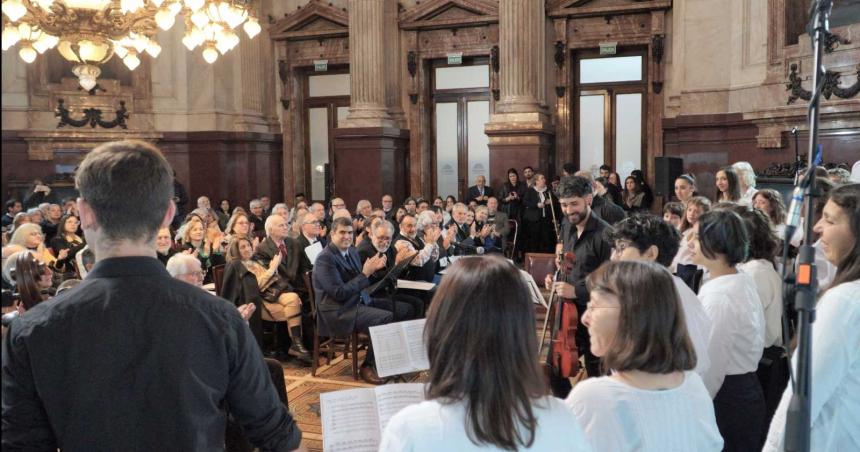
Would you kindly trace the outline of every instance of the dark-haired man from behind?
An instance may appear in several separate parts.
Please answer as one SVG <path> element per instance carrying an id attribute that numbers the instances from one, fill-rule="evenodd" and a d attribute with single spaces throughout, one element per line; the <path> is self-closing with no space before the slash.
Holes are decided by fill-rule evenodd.
<path id="1" fill-rule="evenodd" d="M 105 143 L 87 154 L 76 175 L 82 228 L 98 261 L 82 284 L 28 311 L 12 325 L 3 344 L 2 387 L 2 450 L 223 450 L 227 404 L 250 441 L 260 449 L 283 451 L 300 447 L 301 433 L 286 408 L 277 397 L 257 343 L 233 304 L 171 277 L 156 257 L 155 240 L 158 230 L 168 225 L 175 214 L 171 168 L 161 153 L 149 144 L 136 141 Z"/>
<path id="2" fill-rule="evenodd" d="M 635 214 L 622 220 L 604 232 L 605 238 L 613 247 L 612 260 L 625 261 L 644 261 L 655 262 L 666 267 L 670 266 L 675 255 L 677 254 L 681 239 L 680 234 L 675 227 L 664 220 L 650 214 Z M 696 295 L 682 279 L 673 275 L 673 279 L 681 301 L 689 335 L 697 357 L 695 371 L 702 377 L 710 366 L 708 354 L 708 340 L 711 330 L 711 322 L 701 302 Z"/>
<path id="3" fill-rule="evenodd" d="M 5 204 L 6 210 L 2 218 L 2 226 L 7 227 L 13 224 L 15 215 L 23 210 L 23 205 L 19 200 L 13 199 L 9 199 Z"/>
<path id="4" fill-rule="evenodd" d="M 592 184 L 588 179 L 576 176 L 562 178 L 559 187 L 559 194 L 561 210 L 566 219 L 562 224 L 562 252 L 572 251 L 575 256 L 575 262 L 571 272 L 560 281 L 553 283 L 552 275 L 548 275 L 545 282 L 547 286 L 553 287 L 559 297 L 572 301 L 578 311 L 579 319 L 576 340 L 580 355 L 584 355 L 586 368 L 589 377 L 601 375 L 599 359 L 591 353 L 588 329 L 581 323 L 590 295 L 585 283 L 586 277 L 611 257 L 611 248 L 603 238 L 604 230 L 610 227 L 605 221 L 592 214 L 591 205 L 593 199 Z M 571 389 L 569 379 L 553 377 L 550 382 L 555 396 L 565 398 Z M 563 303 L 564 309 L 570 308 L 570 303 Z"/>

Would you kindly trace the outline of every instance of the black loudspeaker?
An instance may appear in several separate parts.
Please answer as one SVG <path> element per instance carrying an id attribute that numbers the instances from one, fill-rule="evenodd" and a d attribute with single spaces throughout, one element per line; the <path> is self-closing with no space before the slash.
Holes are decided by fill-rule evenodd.
<path id="1" fill-rule="evenodd" d="M 655 183 L 654 192 L 655 196 L 663 196 L 670 199 L 674 193 L 674 182 L 683 172 L 683 159 L 675 157 L 655 157 Z"/>

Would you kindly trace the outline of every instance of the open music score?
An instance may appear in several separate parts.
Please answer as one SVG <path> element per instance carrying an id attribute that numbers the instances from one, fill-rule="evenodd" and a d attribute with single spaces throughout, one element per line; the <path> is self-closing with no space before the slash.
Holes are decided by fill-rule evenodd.
<path id="1" fill-rule="evenodd" d="M 379 376 L 383 377 L 421 371 L 429 369 L 429 362 L 423 336 L 426 319 L 412 320 L 371 327 L 369 329 L 374 352 L 377 371 Z"/>
<path id="2" fill-rule="evenodd" d="M 320 394 L 323 440 L 323 452 L 377 452 L 384 429 L 390 419 L 399 411 L 406 406 L 418 403 L 424 400 L 424 385 L 419 383 L 393 384 L 370 388 L 364 388 L 336 391 Z"/>

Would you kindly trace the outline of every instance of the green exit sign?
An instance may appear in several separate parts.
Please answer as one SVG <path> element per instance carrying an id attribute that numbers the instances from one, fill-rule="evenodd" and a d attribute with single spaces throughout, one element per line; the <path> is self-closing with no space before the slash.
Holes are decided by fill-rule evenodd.
<path id="1" fill-rule="evenodd" d="M 600 55 L 615 55 L 617 52 L 617 42 L 599 42 L 600 50 Z"/>
<path id="2" fill-rule="evenodd" d="M 462 63 L 462 59 L 463 53 L 461 52 L 458 52 L 454 53 L 448 53 L 447 56 L 447 61 L 449 65 L 461 65 Z"/>
<path id="3" fill-rule="evenodd" d="M 328 60 L 314 60 L 314 70 L 317 72 L 326 72 L 327 70 Z"/>

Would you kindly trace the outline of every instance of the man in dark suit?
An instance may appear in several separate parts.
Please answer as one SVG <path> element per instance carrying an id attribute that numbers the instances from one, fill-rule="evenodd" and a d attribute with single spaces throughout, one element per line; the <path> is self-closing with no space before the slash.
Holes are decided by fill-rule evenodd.
<path id="1" fill-rule="evenodd" d="M 296 240 L 301 251 L 301 255 L 299 265 L 298 274 L 303 275 L 304 273 L 313 269 L 313 265 L 305 250 L 310 246 L 320 241 L 323 248 L 327 245 L 325 238 L 320 238 L 321 224 L 314 214 L 308 212 L 295 220 L 301 224 L 300 234 Z"/>
<path id="2" fill-rule="evenodd" d="M 368 278 L 385 267 L 387 258 L 383 256 L 372 256 L 362 265 L 357 251 L 353 246 L 353 225 L 349 218 L 338 218 L 333 220 L 329 246 L 319 255 L 314 266 L 313 279 L 319 317 L 319 335 L 324 336 L 346 336 L 355 331 L 368 332 L 369 327 L 389 323 L 395 318 L 390 301 L 372 298 L 362 291 L 372 284 Z M 365 381 L 372 384 L 381 384 L 385 382 L 376 374 L 372 343 L 359 373 Z M 397 318 L 406 317 L 405 305 Z"/>
<path id="3" fill-rule="evenodd" d="M 452 218 L 450 222 L 445 225 L 445 229 L 449 231 L 453 230 L 454 234 L 452 238 L 452 248 L 447 250 L 449 255 L 456 255 L 475 254 L 474 241 L 471 236 L 471 229 L 466 225 L 468 208 L 463 203 L 456 203 L 452 210 Z M 404 226 L 401 223 L 401 231 Z"/>
<path id="4" fill-rule="evenodd" d="M 486 185 L 486 179 L 482 174 L 476 177 L 476 185 L 469 187 L 468 195 L 467 198 L 468 202 L 475 201 L 479 205 L 486 205 L 488 198 L 494 195 L 492 188 Z"/>
<path id="5" fill-rule="evenodd" d="M 259 238 L 265 237 L 266 233 L 265 228 L 264 211 L 262 203 L 259 199 L 252 199 L 249 204 L 248 220 L 254 225 L 253 234 Z"/>
<path id="6" fill-rule="evenodd" d="M 375 255 L 384 255 L 386 259 L 386 266 L 369 277 L 372 285 L 383 279 L 394 266 L 418 252 L 404 250 L 398 252 L 392 244 L 394 229 L 389 221 L 382 219 L 374 219 L 368 228 L 369 233 L 368 238 L 362 241 L 357 248 L 359 255 L 362 264 Z M 373 296 L 382 296 L 386 294 L 393 302 L 406 304 L 411 310 L 410 318 L 395 318 L 394 321 L 400 321 L 424 317 L 424 303 L 421 299 L 411 295 L 403 289 L 396 289 L 391 285 Z"/>
<path id="7" fill-rule="evenodd" d="M 503 251 L 507 241 L 510 230 L 508 215 L 504 212 L 498 210 L 498 200 L 494 197 L 490 197 L 487 202 L 488 214 L 488 223 L 495 226 L 494 236 L 499 238 L 500 247 Z"/>

